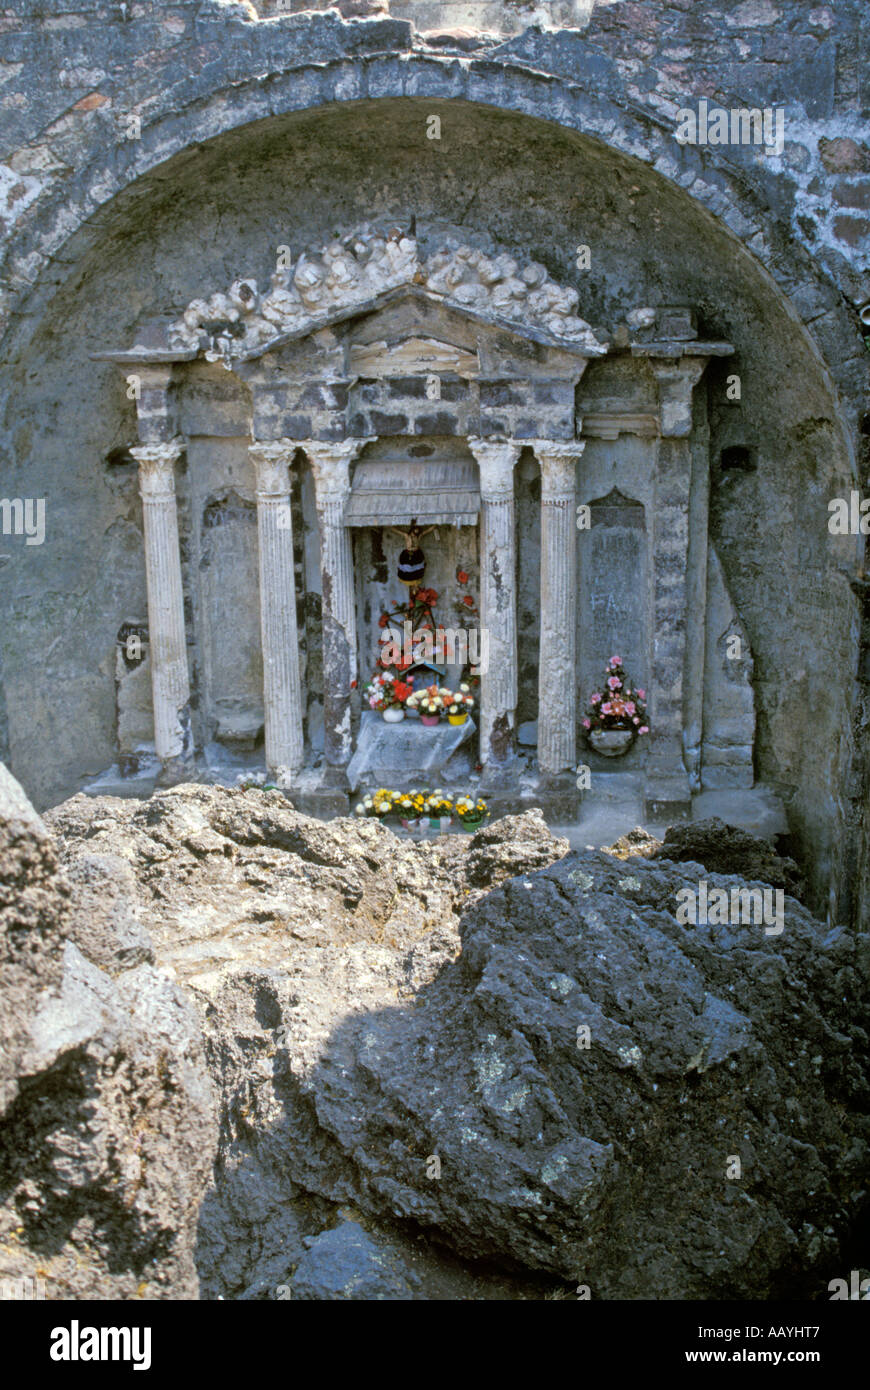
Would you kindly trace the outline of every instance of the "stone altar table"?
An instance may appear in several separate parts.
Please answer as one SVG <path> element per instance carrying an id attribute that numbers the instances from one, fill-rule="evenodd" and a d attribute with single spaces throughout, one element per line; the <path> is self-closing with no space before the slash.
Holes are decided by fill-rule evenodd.
<path id="1" fill-rule="evenodd" d="M 408 718 L 397 724 L 386 724 L 377 711 L 367 710 L 362 713 L 357 749 L 347 768 L 348 783 L 352 791 L 363 785 L 395 787 L 402 790 L 415 783 L 438 782 L 448 761 L 465 742 L 471 739 L 476 731 L 475 721 L 469 717 L 463 725 L 440 724 L 437 728 L 423 725 L 420 719 Z"/>

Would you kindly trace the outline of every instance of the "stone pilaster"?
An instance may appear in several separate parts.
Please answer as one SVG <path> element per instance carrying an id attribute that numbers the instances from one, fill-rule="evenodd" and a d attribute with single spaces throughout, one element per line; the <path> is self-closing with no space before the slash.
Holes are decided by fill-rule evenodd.
<path id="1" fill-rule="evenodd" d="M 511 760 L 514 750 L 517 696 L 516 555 L 514 490 L 513 471 L 521 450 L 521 444 L 469 438 L 468 443 L 479 465 L 481 504 L 481 622 L 489 637 L 488 671 L 481 673 L 480 706 L 480 759 L 486 765 L 503 765 Z"/>
<path id="2" fill-rule="evenodd" d="M 174 465 L 186 446 L 181 436 L 165 442 L 141 444 L 132 448 L 131 453 L 138 463 L 143 512 L 149 636 L 156 752 L 167 771 L 173 764 L 185 762 L 191 756 L 190 693 L 174 472 Z"/>
<path id="3" fill-rule="evenodd" d="M 350 464 L 370 439 L 357 438 L 334 442 L 303 440 L 301 446 L 309 459 L 314 477 L 321 549 L 324 729 L 324 756 L 328 779 L 344 781 L 344 771 L 352 754 L 351 703 L 351 683 L 357 676 L 357 643 L 351 535 L 344 523 L 344 509 L 350 490 Z"/>
<path id="4" fill-rule="evenodd" d="M 689 499 L 686 593 L 686 644 L 683 689 L 683 718 L 682 739 L 683 761 L 693 794 L 702 791 L 702 747 L 704 720 L 704 691 L 707 625 L 710 473 L 709 434 L 706 406 L 696 400 L 694 428 L 691 441 L 691 473 Z"/>
<path id="5" fill-rule="evenodd" d="M 692 454 L 690 437 L 692 422 L 692 392 L 706 365 L 707 357 L 650 358 L 659 388 L 661 415 L 661 433 L 657 448 L 653 518 L 653 666 L 651 686 L 650 739 L 646 809 L 649 816 L 688 815 L 691 805 L 690 784 L 683 758 L 683 699 L 686 664 L 689 591 L 689 530 Z"/>
<path id="6" fill-rule="evenodd" d="M 295 441 L 283 439 L 271 442 L 256 442 L 248 448 L 256 471 L 261 629 L 264 682 L 265 752 L 268 771 L 282 787 L 291 785 L 293 775 L 302 765 L 304 756 L 301 684 L 299 670 L 294 559 L 289 470 L 297 445 Z"/>
<path id="7" fill-rule="evenodd" d="M 576 541 L 576 465 L 585 447 L 585 442 L 535 440 L 532 445 L 541 467 L 541 581 L 538 729 L 538 767 L 543 774 L 554 775 L 576 766 L 577 678 L 576 674 L 577 576 Z"/>

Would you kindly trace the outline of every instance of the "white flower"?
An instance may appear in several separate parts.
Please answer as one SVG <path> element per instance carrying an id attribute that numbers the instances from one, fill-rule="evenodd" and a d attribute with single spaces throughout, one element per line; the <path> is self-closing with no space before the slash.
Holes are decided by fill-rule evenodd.
<path id="1" fill-rule="evenodd" d="M 363 805 L 358 803 L 355 807 L 355 814 L 360 815 L 364 815 L 365 813 Z"/>

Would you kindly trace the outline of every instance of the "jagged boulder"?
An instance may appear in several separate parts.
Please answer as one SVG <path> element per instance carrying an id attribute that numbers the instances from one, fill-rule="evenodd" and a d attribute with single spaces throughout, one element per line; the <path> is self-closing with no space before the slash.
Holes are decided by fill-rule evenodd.
<path id="1" fill-rule="evenodd" d="M 534 813 L 508 818 L 476 834 L 422 845 L 401 841 L 372 821 L 313 822 L 293 811 L 279 794 L 178 786 L 139 806 L 76 799 L 50 814 L 73 878 L 84 862 L 118 856 L 132 869 L 123 891 L 160 964 L 175 969 L 199 1008 L 210 1072 L 221 1096 L 221 1137 L 213 1185 L 199 1213 L 199 1268 L 208 1296 L 273 1297 L 297 1275 L 337 1206 L 361 1212 L 373 1238 L 396 1223 L 463 1259 L 590 1287 L 593 1297 L 699 1299 L 806 1296 L 859 1211 L 867 1156 L 868 939 L 820 924 L 794 898 L 786 898 L 782 931 L 773 936 L 761 925 L 693 926 L 677 920 L 678 891 L 699 888 L 699 863 L 567 852 Z M 709 887 L 745 887 L 745 858 L 738 877 L 703 868 Z"/>
<path id="2" fill-rule="evenodd" d="M 653 858 L 700 863 L 713 872 L 737 875 L 748 881 L 762 881 L 802 901 L 806 890 L 806 882 L 800 869 L 793 859 L 778 854 L 771 842 L 728 824 L 716 816 L 707 819 L 673 825 L 666 830 L 664 842 L 648 851 Z"/>
<path id="3" fill-rule="evenodd" d="M 206 1071 L 198 1021 L 192 1006 L 153 961 L 150 943 L 130 907 L 131 886 L 123 866 L 84 854 L 70 879 L 58 871 L 56 844 L 14 780 L 0 764 L 0 1017 L 4 1031 L 0 1123 L 0 1278 L 42 1280 L 47 1298 L 196 1298 L 198 1282 L 193 1256 L 197 1211 L 210 1176 L 216 1136 L 213 1094 Z"/>
<path id="4" fill-rule="evenodd" d="M 351 1201 L 376 1220 L 409 1219 L 464 1256 L 544 1272 L 590 1287 L 595 1298 L 751 1298 L 806 1290 L 807 1274 L 832 1257 L 862 1198 L 867 1151 L 865 1053 L 867 1037 L 867 943 L 842 930 L 828 932 L 790 899 L 782 934 L 773 938 L 759 926 L 691 927 L 676 922 L 676 892 L 698 884 L 693 868 L 586 853 L 514 878 L 472 903 L 461 925 L 462 952 L 408 998 L 383 988 L 402 972 L 329 971 L 330 1026 L 324 1028 L 324 995 L 303 967 L 223 975 L 210 992 L 207 1026 L 235 1133 L 273 1174 L 283 1168 L 301 1188 L 335 1201 Z M 730 886 L 736 880 L 709 874 L 711 886 Z M 274 1026 L 257 1028 L 258 1013 Z"/>

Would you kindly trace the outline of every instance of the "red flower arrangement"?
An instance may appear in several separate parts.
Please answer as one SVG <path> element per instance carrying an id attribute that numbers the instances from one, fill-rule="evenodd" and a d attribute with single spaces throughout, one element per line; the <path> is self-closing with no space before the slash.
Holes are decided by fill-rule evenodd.
<path id="1" fill-rule="evenodd" d="M 370 708 L 378 711 L 382 711 L 388 708 L 401 708 L 413 690 L 413 683 L 400 680 L 397 676 L 380 675 L 376 674 L 365 688 L 364 693 Z"/>

